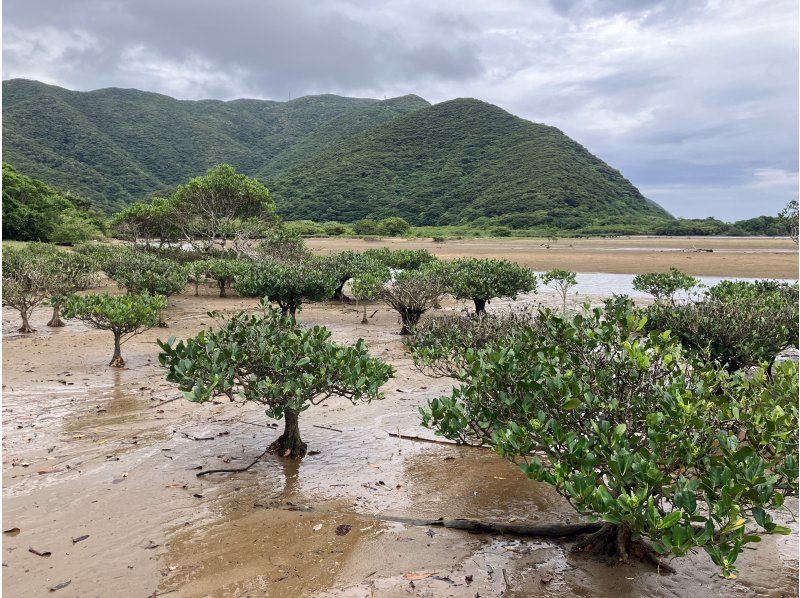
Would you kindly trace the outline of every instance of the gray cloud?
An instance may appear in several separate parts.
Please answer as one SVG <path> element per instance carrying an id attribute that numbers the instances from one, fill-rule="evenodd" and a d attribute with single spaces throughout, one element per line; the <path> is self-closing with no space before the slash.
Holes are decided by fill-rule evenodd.
<path id="1" fill-rule="evenodd" d="M 797 45 L 797 5 L 791 0 L 667 0 L 552 0 L 548 3 L 507 0 L 498 3 L 464 0 L 455 5 L 417 0 L 323 0 L 311 3 L 282 0 L 240 0 L 228 3 L 205 0 L 83 0 L 78 3 L 55 0 L 5 0 L 4 10 L 4 78 L 26 77 L 81 90 L 108 86 L 135 87 L 189 99 L 251 97 L 285 99 L 316 92 L 377 97 L 416 93 L 432 101 L 469 96 L 491 101 L 522 117 L 557 126 L 624 173 L 648 195 L 678 215 L 737 218 L 776 212 L 797 194 Z"/>

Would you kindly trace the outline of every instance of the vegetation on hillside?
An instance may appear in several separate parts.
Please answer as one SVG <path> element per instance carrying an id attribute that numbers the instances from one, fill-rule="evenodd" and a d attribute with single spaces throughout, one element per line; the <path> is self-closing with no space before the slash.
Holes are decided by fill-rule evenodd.
<path id="1" fill-rule="evenodd" d="M 485 220 L 515 228 L 550 226 L 569 230 L 592 225 L 668 221 L 671 217 L 655 204 L 646 200 L 623 176 L 555 128 L 520 119 L 492 105 L 475 100 L 458 99 L 419 110 L 375 128 L 293 168 L 274 180 L 272 187 L 279 209 L 287 218 L 352 221 L 367 218 L 379 219 L 397 215 L 416 225 L 442 225 Z"/>
<path id="2" fill-rule="evenodd" d="M 286 102 L 255 100 L 214 101 L 180 101 L 160 94 L 113 88 L 85 92 L 77 92 L 29 80 L 15 79 L 3 81 L 3 142 L 5 159 L 25 172 L 58 187 L 89 197 L 108 214 L 154 193 L 169 194 L 180 183 L 204 172 L 219 162 L 228 162 L 247 175 L 269 179 L 289 165 L 295 164 L 351 136 L 403 114 L 429 105 L 416 95 L 382 101 L 326 95 L 304 97 Z"/>
<path id="3" fill-rule="evenodd" d="M 3 240 L 35 241 L 71 244 L 92 239 L 102 238 L 106 226 L 103 217 L 93 209 L 89 201 L 72 193 L 59 191 L 41 182 L 19 172 L 9 164 L 2 162 Z"/>

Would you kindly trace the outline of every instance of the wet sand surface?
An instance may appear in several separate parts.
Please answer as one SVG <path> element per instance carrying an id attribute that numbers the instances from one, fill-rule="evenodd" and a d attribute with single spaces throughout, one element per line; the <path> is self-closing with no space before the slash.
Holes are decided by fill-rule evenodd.
<path id="1" fill-rule="evenodd" d="M 223 400 L 199 406 L 186 401 L 165 380 L 157 364 L 156 338 L 191 336 L 212 322 L 204 313 L 212 309 L 229 312 L 255 308 L 255 302 L 234 297 L 220 299 L 205 287 L 200 297 L 185 295 L 173 298 L 166 317 L 170 328 L 151 330 L 122 345 L 127 369 L 110 369 L 111 335 L 71 322 L 64 329 L 47 329 L 48 309 L 37 310 L 32 321 L 38 332 L 24 338 L 13 331 L 19 323 L 14 312 L 4 310 L 3 530 L 21 529 L 3 537 L 3 588 L 8 596 L 43 596 L 54 586 L 56 596 L 172 596 L 176 597 L 307 596 L 341 597 L 398 596 L 797 596 L 797 526 L 789 537 L 769 537 L 739 558 L 740 579 L 723 581 L 704 552 L 673 563 L 678 574 L 662 575 L 647 565 L 610 566 L 569 552 L 569 543 L 499 537 L 389 522 L 381 517 L 444 518 L 472 517 L 501 522 L 578 521 L 567 503 L 546 486 L 528 481 L 518 468 L 485 449 L 417 442 L 390 437 L 388 432 L 433 437 L 419 425 L 418 406 L 452 388 L 449 380 L 427 378 L 415 370 L 399 338 L 396 314 L 381 304 L 367 326 L 354 307 L 334 303 L 306 306 L 300 316 L 306 324 L 326 324 L 341 343 L 364 337 L 372 353 L 393 364 L 398 374 L 385 388 L 386 400 L 357 406 L 335 399 L 303 413 L 299 424 L 312 453 L 299 462 L 268 456 L 246 473 L 195 477 L 199 468 L 239 467 L 252 461 L 280 431 L 257 405 L 238 406 Z M 536 300 L 555 304 L 555 296 L 541 295 Z"/>
<path id="2" fill-rule="evenodd" d="M 631 237 L 576 239 L 502 238 L 449 240 L 438 244 L 429 239 L 349 239 L 332 237 L 307 239 L 308 246 L 321 253 L 329 253 L 345 249 L 362 250 L 377 247 L 427 249 L 442 258 L 475 257 L 508 258 L 539 271 L 561 268 L 582 272 L 598 272 L 632 274 L 654 271 L 665 271 L 674 266 L 690 274 L 711 276 L 796 279 L 798 275 L 798 248 L 789 238 L 743 237 Z"/>

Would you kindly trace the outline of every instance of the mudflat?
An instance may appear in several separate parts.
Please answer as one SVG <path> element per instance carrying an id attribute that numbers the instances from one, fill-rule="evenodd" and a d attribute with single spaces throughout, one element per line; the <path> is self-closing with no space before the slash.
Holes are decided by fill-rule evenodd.
<path id="1" fill-rule="evenodd" d="M 311 453 L 300 462 L 269 455 L 246 473 L 195 477 L 200 469 L 248 465 L 280 432 L 280 424 L 266 418 L 258 405 L 237 406 L 224 399 L 202 405 L 187 402 L 165 379 L 157 363 L 157 338 L 190 336 L 213 324 L 206 311 L 255 310 L 255 300 L 217 297 L 212 288 L 201 288 L 201 296 L 174 296 L 165 315 L 170 328 L 151 330 L 122 345 L 128 368 L 110 369 L 111 335 L 71 322 L 62 329 L 47 329 L 50 309 L 36 310 L 32 322 L 38 332 L 24 337 L 12 331 L 19 325 L 16 314 L 4 309 L 3 496 L 3 588 L 8 596 L 43 596 L 52 587 L 56 596 L 276 596 L 362 597 L 367 596 L 797 596 L 797 523 L 791 536 L 768 537 L 739 558 L 740 578 L 724 581 L 704 552 L 672 562 L 678 573 L 668 576 L 640 562 L 615 567 L 569 552 L 569 543 L 484 535 L 386 521 L 392 517 L 431 518 L 473 518 L 506 523 L 578 522 L 580 517 L 548 486 L 528 481 L 518 468 L 488 450 L 395 438 L 388 433 L 433 437 L 420 426 L 418 406 L 451 390 L 451 380 L 427 378 L 415 369 L 401 341 L 396 313 L 380 303 L 366 326 L 355 307 L 340 303 L 310 304 L 300 313 L 304 323 L 328 325 L 336 341 L 349 343 L 364 337 L 371 351 L 396 367 L 397 375 L 385 386 L 386 399 L 357 407 L 339 399 L 303 412 L 299 424 Z M 785 523 L 798 511 L 794 499 L 776 518 Z M 545 292 L 525 299 L 555 305 L 559 299 Z M 466 304 L 447 302 L 444 309 L 459 310 Z M 501 309 L 505 302 L 493 302 L 489 310 Z"/>
<path id="2" fill-rule="evenodd" d="M 427 249 L 441 258 L 475 257 L 508 258 L 539 271 L 560 268 L 581 272 L 597 272 L 633 274 L 655 271 L 665 271 L 674 266 L 690 274 L 727 277 L 771 278 L 794 279 L 798 277 L 798 246 L 788 238 L 750 237 L 636 237 L 570 239 L 522 238 L 484 238 L 448 240 L 442 243 L 426 239 L 406 239 L 314 238 L 306 240 L 309 247 L 323 254 L 349 249 L 360 250 L 383 246 L 391 248 Z"/>

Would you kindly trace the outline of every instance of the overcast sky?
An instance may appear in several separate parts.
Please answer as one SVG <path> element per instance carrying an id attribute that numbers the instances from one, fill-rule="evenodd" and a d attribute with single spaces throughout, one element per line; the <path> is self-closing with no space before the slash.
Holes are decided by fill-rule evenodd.
<path id="1" fill-rule="evenodd" d="M 3 78 L 25 77 L 83 91 L 113 85 L 155 91 L 183 99 L 256 97 L 281 100 L 321 92 L 380 98 L 415 93 L 434 103 L 458 97 L 473 97 L 492 102 L 521 117 L 556 126 L 623 173 L 648 196 L 678 216 L 736 219 L 777 212 L 798 194 L 798 13 L 796 0 L 681 0 L 654 2 L 642 0 L 461 0 L 454 2 L 423 0 L 231 0 L 4 0 Z"/>

